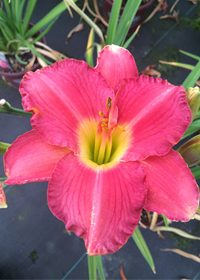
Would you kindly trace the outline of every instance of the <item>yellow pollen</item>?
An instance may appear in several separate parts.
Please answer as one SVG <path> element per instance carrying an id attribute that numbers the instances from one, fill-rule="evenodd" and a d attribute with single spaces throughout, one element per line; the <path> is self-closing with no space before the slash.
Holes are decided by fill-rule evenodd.
<path id="1" fill-rule="evenodd" d="M 103 132 L 104 131 L 108 131 L 108 127 L 104 126 L 106 127 L 102 127 Z"/>
<path id="2" fill-rule="evenodd" d="M 126 130 L 122 127 L 124 126 L 118 125 L 117 127 L 122 131 L 124 132 Z"/>
<path id="3" fill-rule="evenodd" d="M 108 118 L 105 118 L 100 121 L 102 122 L 108 122 Z"/>
<path id="4" fill-rule="evenodd" d="M 101 111 L 99 111 L 99 115 L 101 116 L 105 116 L 103 112 Z"/>
<path id="5" fill-rule="evenodd" d="M 107 127 L 107 123 L 103 122 L 102 124 L 101 122 L 101 127 Z"/>

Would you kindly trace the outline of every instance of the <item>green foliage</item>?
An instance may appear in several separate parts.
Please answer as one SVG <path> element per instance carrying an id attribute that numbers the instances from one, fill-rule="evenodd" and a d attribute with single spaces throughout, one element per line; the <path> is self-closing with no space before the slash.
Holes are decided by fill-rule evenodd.
<path id="1" fill-rule="evenodd" d="M 62 2 L 55 7 L 41 19 L 38 23 L 31 27 L 30 23 L 31 19 L 37 0 L 17 0 L 11 1 L 7 0 L 3 0 L 3 9 L 0 9 L 0 51 L 3 51 L 7 53 L 16 53 L 16 58 L 20 59 L 18 55 L 23 48 L 29 49 L 29 46 L 27 46 L 27 41 L 32 47 L 31 51 L 35 50 L 34 52 L 38 56 L 40 56 L 36 51 L 33 44 L 41 39 L 41 37 L 47 33 L 58 18 L 62 12 L 66 10 L 67 6 Z M 42 34 L 37 33 L 43 28 Z M 44 58 L 41 56 L 42 60 Z"/>

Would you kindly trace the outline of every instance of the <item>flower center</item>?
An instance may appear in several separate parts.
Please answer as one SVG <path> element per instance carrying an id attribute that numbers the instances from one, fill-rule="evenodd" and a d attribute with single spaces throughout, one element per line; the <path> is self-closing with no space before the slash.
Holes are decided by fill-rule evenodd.
<path id="1" fill-rule="evenodd" d="M 130 137 L 129 138 L 129 133 L 126 133 L 124 128 L 117 123 L 117 117 L 116 119 L 117 111 L 117 106 L 116 106 L 121 90 L 124 85 L 124 82 L 119 88 L 113 101 L 109 96 L 106 103 L 106 112 L 99 111 L 99 115 L 103 118 L 97 123 L 94 121 L 84 121 L 84 125 L 80 128 L 79 137 L 81 150 L 84 155 L 92 161 L 100 165 L 108 163 L 114 160 L 118 160 L 124 153 L 128 145 Z"/>

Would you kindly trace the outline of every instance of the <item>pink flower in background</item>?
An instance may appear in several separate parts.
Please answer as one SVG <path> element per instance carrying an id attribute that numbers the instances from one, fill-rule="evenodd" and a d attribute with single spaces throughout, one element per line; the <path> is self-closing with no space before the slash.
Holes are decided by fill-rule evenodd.
<path id="1" fill-rule="evenodd" d="M 164 214 L 168 219 L 187 221 L 194 215 L 198 206 L 199 191 L 194 178 L 186 164 L 178 153 L 170 148 L 179 141 L 189 125 L 191 120 L 191 113 L 186 100 L 186 94 L 184 88 L 171 85 L 159 78 L 155 79 L 143 75 L 139 77 L 134 59 L 128 51 L 122 48 L 112 45 L 104 48 L 101 52 L 95 68 L 91 68 L 83 61 L 77 61 L 72 59 L 59 61 L 53 65 L 37 71 L 27 73 L 22 80 L 20 87 L 24 109 L 29 112 L 33 112 L 31 123 L 34 129 L 21 136 L 14 142 L 5 155 L 5 172 L 8 177 L 5 183 L 10 184 L 22 184 L 35 181 L 49 181 L 48 194 L 48 200 L 49 208 L 56 217 L 64 222 L 67 229 L 84 238 L 89 255 L 106 254 L 114 252 L 124 245 L 132 234 L 139 221 L 142 209 L 153 211 Z"/>
<path id="2" fill-rule="evenodd" d="M 4 54 L 0 52 L 0 67 L 5 68 L 3 69 L 7 68 L 11 68 L 10 67 L 7 63 L 7 62 L 6 58 Z"/>

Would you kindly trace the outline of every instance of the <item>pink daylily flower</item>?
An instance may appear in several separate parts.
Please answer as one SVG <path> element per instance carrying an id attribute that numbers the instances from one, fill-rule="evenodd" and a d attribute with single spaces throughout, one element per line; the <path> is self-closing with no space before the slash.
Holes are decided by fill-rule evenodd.
<path id="1" fill-rule="evenodd" d="M 139 221 L 142 209 L 164 214 L 168 219 L 186 221 L 195 215 L 198 205 L 199 194 L 197 184 L 189 169 L 179 153 L 171 149 L 173 145 L 179 141 L 189 125 L 191 120 L 191 113 L 186 100 L 186 93 L 183 87 L 174 86 L 163 80 L 142 75 L 138 78 L 138 71 L 133 57 L 128 51 L 117 46 L 107 46 L 101 51 L 95 68 L 91 68 L 83 61 L 78 61 L 73 59 L 63 60 L 35 72 L 27 72 L 22 81 L 20 87 L 24 109 L 29 112 L 34 112 L 31 121 L 33 129 L 18 138 L 9 148 L 4 158 L 5 164 L 5 172 L 8 178 L 5 183 L 10 184 L 22 184 L 35 181 L 49 181 L 48 192 L 48 200 L 49 208 L 56 217 L 64 222 L 67 229 L 84 239 L 89 255 L 106 254 L 114 252 L 123 246 L 132 234 Z"/>

